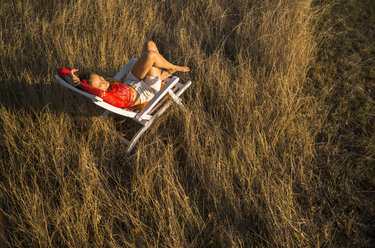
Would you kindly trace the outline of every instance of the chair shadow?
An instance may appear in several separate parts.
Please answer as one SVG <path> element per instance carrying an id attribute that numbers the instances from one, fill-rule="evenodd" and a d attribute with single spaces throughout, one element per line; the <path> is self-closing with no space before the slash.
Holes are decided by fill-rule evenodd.
<path id="1" fill-rule="evenodd" d="M 48 110 L 49 111 L 56 114 L 67 114 L 72 117 L 91 117 L 98 116 L 104 111 L 92 103 L 91 100 L 56 83 L 52 82 L 50 84 L 38 83 L 30 84 L 26 82 L 18 81 L 8 81 L 2 83 L 2 89 L 0 92 L 0 106 L 6 107 L 5 109 L 17 112 L 22 111 L 31 111 L 37 113 Z"/>

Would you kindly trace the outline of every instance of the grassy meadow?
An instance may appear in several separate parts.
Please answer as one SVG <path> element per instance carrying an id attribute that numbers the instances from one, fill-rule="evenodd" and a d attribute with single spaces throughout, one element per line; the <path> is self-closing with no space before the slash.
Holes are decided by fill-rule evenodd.
<path id="1" fill-rule="evenodd" d="M 121 0 L 68 0 L 60 1 L 32 0 L 12 1 L 0 0 L 0 247 L 373 247 L 375 243 L 375 7 L 374 1 L 250 0 L 133 1 Z M 189 66 L 191 71 L 178 77 L 194 82 L 183 97 L 186 113 L 174 105 L 143 135 L 130 156 L 125 153 L 126 147 L 108 131 L 113 129 L 126 134 L 129 121 L 113 116 L 104 120 L 98 117 L 102 111 L 89 100 L 59 85 L 54 77 L 57 66 L 92 71 L 111 78 L 129 60 L 140 55 L 142 43 L 147 40 L 155 41 L 161 53 L 172 63 Z"/>

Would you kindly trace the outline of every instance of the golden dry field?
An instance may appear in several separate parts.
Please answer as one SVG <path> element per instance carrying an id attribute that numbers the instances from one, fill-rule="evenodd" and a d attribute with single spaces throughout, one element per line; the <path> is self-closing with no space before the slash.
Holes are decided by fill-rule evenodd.
<path id="1" fill-rule="evenodd" d="M 312 0 L 160 0 L 133 1 L 121 0 L 70 0 L 58 1 L 36 0 L 0 1 L 0 247 L 334 247 L 375 247 L 375 2 L 347 0 L 326 1 Z M 109 77 L 114 75 L 129 59 L 140 56 L 142 43 L 147 40 L 155 41 L 161 53 L 172 63 L 190 66 L 191 72 L 177 74 L 183 81 L 190 80 L 194 82 L 183 97 L 186 113 L 174 105 L 143 135 L 130 156 L 125 153 L 126 147 L 108 131 L 114 129 L 126 135 L 131 125 L 128 120 L 113 116 L 104 120 L 98 117 L 102 110 L 83 97 L 59 85 L 54 76 L 57 66 L 94 71 Z"/>

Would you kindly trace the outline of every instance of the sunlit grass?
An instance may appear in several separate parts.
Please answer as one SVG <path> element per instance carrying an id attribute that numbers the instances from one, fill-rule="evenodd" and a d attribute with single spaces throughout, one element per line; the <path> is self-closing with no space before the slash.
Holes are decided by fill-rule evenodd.
<path id="1" fill-rule="evenodd" d="M 275 1 L 242 0 L 238 1 L 128 1 L 25 1 L 3 1 L 0 13 L 0 77 L 2 89 L 0 93 L 0 218 L 4 226 L 4 241 L 11 247 L 316 247 L 371 246 L 371 220 L 374 216 L 373 180 L 375 148 L 374 123 L 374 48 L 371 34 L 367 39 L 362 33 L 366 18 L 352 9 L 356 7 L 353 0 L 343 5 L 328 5 L 307 0 Z M 123 133 L 127 132 L 121 118 L 113 117 L 104 120 L 97 117 L 101 111 L 89 101 L 58 85 L 53 76 L 58 66 L 94 71 L 112 77 L 129 59 L 139 56 L 142 43 L 148 39 L 154 40 L 165 57 L 173 63 L 190 66 L 189 74 L 178 74 L 182 80 L 192 80 L 193 84 L 184 95 L 185 112 L 174 106 L 152 126 L 137 144 L 132 155 L 126 155 L 126 148 L 107 130 L 116 129 Z M 352 38 L 353 33 L 362 40 L 357 47 Z"/>

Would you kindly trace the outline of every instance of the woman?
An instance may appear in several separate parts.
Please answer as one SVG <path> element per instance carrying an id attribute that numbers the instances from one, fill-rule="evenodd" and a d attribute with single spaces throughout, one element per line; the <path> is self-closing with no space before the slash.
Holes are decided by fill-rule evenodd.
<path id="1" fill-rule="evenodd" d="M 186 67 L 174 65 L 167 61 L 159 52 L 155 43 L 151 41 L 146 41 L 143 46 L 143 51 L 141 56 L 135 63 L 126 78 L 123 84 L 112 79 L 105 80 L 103 77 L 95 73 L 86 73 L 79 76 L 75 73 L 79 70 L 75 69 L 63 75 L 66 81 L 75 86 L 78 86 L 82 89 L 92 94 L 100 96 L 104 101 L 117 107 L 125 108 L 129 108 L 135 105 L 144 103 L 152 99 L 156 92 L 160 90 L 161 86 L 161 81 L 169 77 L 175 72 L 188 72 L 190 69 Z M 88 85 L 81 83 L 84 79 Z"/>

